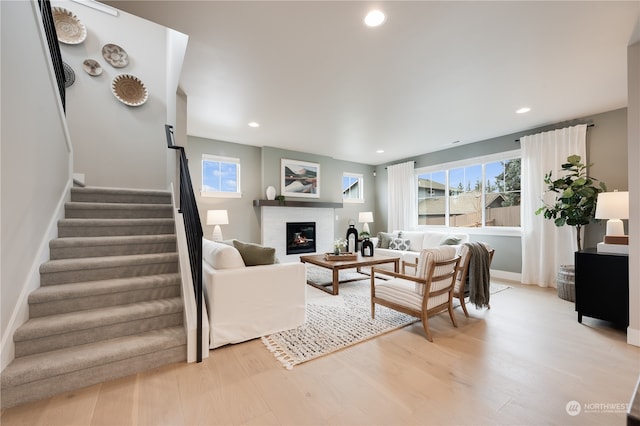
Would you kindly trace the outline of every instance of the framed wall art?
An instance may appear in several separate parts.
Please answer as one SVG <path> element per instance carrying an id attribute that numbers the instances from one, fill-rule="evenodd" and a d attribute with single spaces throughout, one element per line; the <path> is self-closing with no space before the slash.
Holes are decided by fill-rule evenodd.
<path id="1" fill-rule="evenodd" d="M 281 193 L 283 196 L 316 198 L 320 197 L 320 164 L 282 158 L 281 161 Z"/>

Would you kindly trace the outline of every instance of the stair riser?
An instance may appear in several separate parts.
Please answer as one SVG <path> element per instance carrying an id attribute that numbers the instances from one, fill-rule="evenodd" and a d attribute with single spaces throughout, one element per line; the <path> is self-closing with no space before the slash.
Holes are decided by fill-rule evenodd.
<path id="1" fill-rule="evenodd" d="M 65 218 L 72 218 L 106 219 L 132 219 L 155 218 L 172 218 L 173 216 L 171 205 L 166 208 L 160 208 L 156 207 L 152 208 L 128 208 L 118 209 L 96 208 L 95 209 L 66 207 L 65 210 Z"/>
<path id="2" fill-rule="evenodd" d="M 140 276 L 174 273 L 178 272 L 178 263 L 174 261 L 134 265 L 78 270 L 72 270 L 56 272 L 41 273 L 41 286 L 53 285 L 76 282 L 93 281 Z"/>
<path id="3" fill-rule="evenodd" d="M 30 318 L 36 318 L 51 315 L 55 315 L 91 309 L 96 309 L 133 303 L 166 298 L 181 297 L 181 287 L 178 285 L 169 286 L 149 289 L 144 289 L 105 294 L 99 294 L 94 296 L 82 297 L 56 301 L 29 304 L 29 312 Z"/>
<path id="4" fill-rule="evenodd" d="M 163 234 L 174 234 L 175 231 L 173 223 L 169 224 L 147 225 L 124 225 L 102 226 L 96 226 L 92 225 L 84 226 L 80 225 L 76 226 L 69 226 L 62 224 L 58 224 L 58 235 L 60 238 L 73 237 L 89 237 L 112 236 L 150 235 Z"/>
<path id="5" fill-rule="evenodd" d="M 87 202 L 110 203 L 123 203 L 146 204 L 171 204 L 171 197 L 169 193 L 141 195 L 137 194 L 92 192 L 83 190 L 80 191 L 72 190 L 71 195 L 71 202 Z"/>
<path id="6" fill-rule="evenodd" d="M 176 252 L 176 242 L 172 242 L 137 244 L 124 244 L 102 245 L 90 246 L 62 247 L 50 248 L 50 260 L 81 258 L 109 256 L 134 255 L 139 254 L 164 253 Z"/>
<path id="7" fill-rule="evenodd" d="M 172 363 L 186 362 L 186 344 L 163 350 L 130 358 L 124 360 L 97 365 L 90 368 L 59 375 L 45 379 L 12 387 L 2 388 L 2 410 L 24 403 L 50 397 L 65 392 L 124 377 Z"/>
<path id="8" fill-rule="evenodd" d="M 89 329 L 76 331 L 19 342 L 15 342 L 15 358 L 29 355 L 61 349 L 74 346 L 135 334 L 167 327 L 182 325 L 183 321 L 183 312 L 179 312 L 115 324 L 111 324 L 100 327 L 96 327 Z"/>

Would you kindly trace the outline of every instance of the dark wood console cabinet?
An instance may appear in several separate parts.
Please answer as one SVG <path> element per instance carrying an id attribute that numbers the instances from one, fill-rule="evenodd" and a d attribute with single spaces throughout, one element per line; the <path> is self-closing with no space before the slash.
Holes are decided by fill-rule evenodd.
<path id="1" fill-rule="evenodd" d="M 582 315 L 612 322 L 619 326 L 627 327 L 629 322 L 628 308 L 629 304 L 629 288 L 628 255 L 598 252 L 594 249 L 586 249 L 575 252 L 575 309 L 578 313 L 578 322 L 582 322 Z"/>

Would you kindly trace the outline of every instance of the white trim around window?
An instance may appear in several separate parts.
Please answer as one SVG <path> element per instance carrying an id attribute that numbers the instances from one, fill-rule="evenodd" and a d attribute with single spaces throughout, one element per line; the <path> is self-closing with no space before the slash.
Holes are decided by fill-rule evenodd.
<path id="1" fill-rule="evenodd" d="M 343 172 L 342 183 L 342 199 L 343 203 L 364 203 L 364 183 L 363 174 L 353 173 L 347 172 Z M 348 179 L 350 183 L 349 187 L 345 189 L 345 179 Z"/>
<path id="2" fill-rule="evenodd" d="M 201 197 L 228 198 L 241 198 L 241 174 L 240 159 L 236 158 L 205 154 L 202 154 Z"/>

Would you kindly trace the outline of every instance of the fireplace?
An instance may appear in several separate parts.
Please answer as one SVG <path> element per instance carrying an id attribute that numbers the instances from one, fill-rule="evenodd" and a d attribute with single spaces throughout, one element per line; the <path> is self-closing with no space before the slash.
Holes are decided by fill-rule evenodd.
<path id="1" fill-rule="evenodd" d="M 316 226 L 315 222 L 287 222 L 286 227 L 286 254 L 289 255 L 293 254 L 312 253 L 316 252 Z"/>

